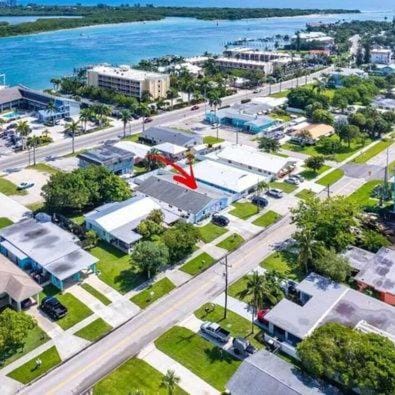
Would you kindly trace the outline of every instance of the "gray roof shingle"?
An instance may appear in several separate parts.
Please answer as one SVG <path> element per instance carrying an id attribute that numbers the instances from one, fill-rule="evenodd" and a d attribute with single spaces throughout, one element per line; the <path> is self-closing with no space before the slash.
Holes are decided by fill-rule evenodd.
<path id="1" fill-rule="evenodd" d="M 141 138 L 152 141 L 158 144 L 165 142 L 184 147 L 196 145 L 204 143 L 202 137 L 196 134 L 186 132 L 170 128 L 164 127 L 151 127 L 142 132 Z"/>

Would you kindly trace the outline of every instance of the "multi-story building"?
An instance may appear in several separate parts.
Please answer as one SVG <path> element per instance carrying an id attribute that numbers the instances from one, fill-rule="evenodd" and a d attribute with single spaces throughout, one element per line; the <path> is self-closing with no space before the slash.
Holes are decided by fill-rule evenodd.
<path id="1" fill-rule="evenodd" d="M 133 69 L 128 66 L 111 67 L 109 66 L 100 65 L 92 68 L 87 71 L 87 81 L 88 85 L 104 88 L 116 91 L 126 95 L 141 98 L 146 91 L 154 99 L 165 98 L 166 94 L 170 87 L 170 79 L 169 75 Z"/>
<path id="2" fill-rule="evenodd" d="M 391 62 L 392 55 L 392 51 L 390 49 L 380 48 L 375 48 L 377 49 L 372 49 L 370 52 L 370 59 L 371 63 L 378 64 L 382 64 L 389 65 Z"/>
<path id="3" fill-rule="evenodd" d="M 288 61 L 301 59 L 299 56 L 294 56 L 288 53 L 284 52 L 269 51 L 265 51 L 242 47 L 243 48 L 234 48 L 228 49 L 224 52 L 224 56 L 232 58 L 251 61 L 264 62 L 270 62 L 276 60 L 284 60 Z"/>

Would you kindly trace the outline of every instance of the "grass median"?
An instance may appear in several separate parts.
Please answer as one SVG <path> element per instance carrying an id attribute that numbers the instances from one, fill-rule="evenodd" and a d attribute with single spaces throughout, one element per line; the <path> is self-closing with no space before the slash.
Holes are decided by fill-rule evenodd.
<path id="1" fill-rule="evenodd" d="M 215 259 L 205 252 L 204 252 L 199 255 L 184 264 L 180 269 L 182 271 L 193 276 L 194 276 L 200 273 L 210 267 L 215 263 Z"/>
<path id="2" fill-rule="evenodd" d="M 113 328 L 102 319 L 100 318 L 99 318 L 94 321 L 75 333 L 75 335 L 92 342 L 96 341 L 102 337 L 112 329 Z"/>

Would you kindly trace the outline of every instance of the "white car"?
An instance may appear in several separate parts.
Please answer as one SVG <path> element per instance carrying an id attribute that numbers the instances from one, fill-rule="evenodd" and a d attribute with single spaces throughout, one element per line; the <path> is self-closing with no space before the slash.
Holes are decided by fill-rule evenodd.
<path id="1" fill-rule="evenodd" d="M 269 189 L 267 192 L 268 195 L 276 198 L 282 198 L 283 196 L 283 191 L 279 190 L 281 189 L 277 189 L 271 188 L 273 189 Z"/>

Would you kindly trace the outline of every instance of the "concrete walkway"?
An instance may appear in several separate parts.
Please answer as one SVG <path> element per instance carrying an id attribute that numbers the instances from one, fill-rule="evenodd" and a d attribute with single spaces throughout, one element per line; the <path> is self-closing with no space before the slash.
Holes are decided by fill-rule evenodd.
<path id="1" fill-rule="evenodd" d="M 23 386 L 23 384 L 19 383 L 19 382 L 0 373 L 0 386 L 1 394 L 4 395 L 15 395 Z"/>
<path id="2" fill-rule="evenodd" d="M 31 216 L 31 211 L 24 206 L 13 199 L 7 196 L 0 192 L 0 217 L 8 218 L 15 223 L 23 219 Z"/>
<path id="3" fill-rule="evenodd" d="M 152 343 L 147 346 L 138 354 L 138 358 L 140 358 L 165 375 L 168 370 L 174 370 L 176 374 L 180 379 L 179 385 L 183 390 L 192 395 L 209 395 L 220 394 L 217 390 L 182 365 L 171 358 L 156 348 L 154 343 Z"/>
<path id="4" fill-rule="evenodd" d="M 110 300 L 113 302 L 115 301 L 124 299 L 124 296 L 113 288 L 108 285 L 104 282 L 96 275 L 92 274 L 87 277 L 84 281 L 84 283 L 86 283 L 90 285 L 105 296 Z"/>

